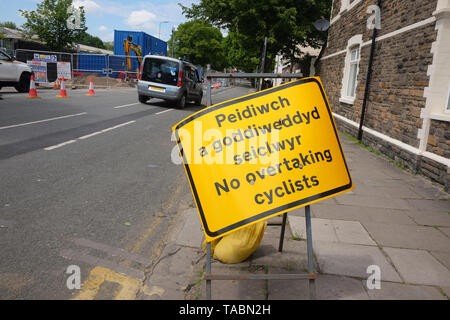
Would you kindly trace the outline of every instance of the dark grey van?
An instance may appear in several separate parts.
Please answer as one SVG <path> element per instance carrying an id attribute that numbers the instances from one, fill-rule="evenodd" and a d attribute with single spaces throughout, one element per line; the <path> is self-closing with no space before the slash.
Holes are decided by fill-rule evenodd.
<path id="1" fill-rule="evenodd" d="M 177 108 L 184 108 L 187 101 L 193 101 L 200 106 L 203 95 L 202 83 L 197 71 L 196 67 L 192 64 L 186 61 L 163 56 L 150 55 L 146 55 L 143 60 L 137 88 L 139 101 L 143 104 L 151 98 L 157 98 L 176 102 Z"/>

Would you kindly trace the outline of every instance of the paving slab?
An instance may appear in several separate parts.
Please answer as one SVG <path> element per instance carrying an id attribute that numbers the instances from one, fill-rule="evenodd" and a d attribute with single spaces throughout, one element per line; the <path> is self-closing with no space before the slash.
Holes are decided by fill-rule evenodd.
<path id="1" fill-rule="evenodd" d="M 407 210 L 415 208 L 408 202 L 410 200 L 395 198 L 391 198 L 387 202 L 386 197 L 375 194 L 371 195 L 351 195 L 343 194 L 335 198 L 338 204 L 348 205 L 352 205 L 368 207 L 380 208 L 393 209 Z"/>
<path id="2" fill-rule="evenodd" d="M 444 294 L 446 295 L 447 299 L 450 299 L 450 287 L 442 287 L 441 289 Z"/>
<path id="3" fill-rule="evenodd" d="M 440 230 L 449 237 L 450 237 L 450 228 L 445 228 L 442 227 L 438 229 Z"/>
<path id="4" fill-rule="evenodd" d="M 267 293 L 266 280 L 216 280 L 211 282 L 211 296 L 212 300 L 265 300 Z M 238 268 L 226 266 L 216 265 L 212 267 L 212 274 L 238 275 L 237 276 L 248 274 L 265 274 L 265 271 L 260 269 L 254 269 L 246 270 L 243 268 Z M 203 280 L 197 297 L 200 300 L 206 300 L 206 281 Z"/>
<path id="5" fill-rule="evenodd" d="M 184 215 L 183 220 L 184 222 L 176 240 L 176 244 L 183 246 L 187 246 L 195 248 L 200 248 L 203 240 L 203 231 L 199 216 L 196 208 L 192 208 L 187 210 L 182 214 Z"/>
<path id="6" fill-rule="evenodd" d="M 412 210 L 407 212 L 407 213 L 417 224 L 427 226 L 437 226 L 450 227 L 450 214 L 444 212 L 426 211 L 416 210 Z"/>
<path id="7" fill-rule="evenodd" d="M 368 233 L 358 221 L 331 220 L 335 230 L 339 242 L 352 244 L 371 245 L 375 246 L 376 244 L 370 237 Z"/>
<path id="8" fill-rule="evenodd" d="M 412 285 L 399 283 L 385 282 L 382 281 L 380 285 L 380 289 L 367 289 L 368 294 L 371 299 L 378 300 L 447 300 L 440 291 L 440 290 L 434 287 L 428 286 Z M 363 281 L 363 285 L 365 285 L 365 281 Z"/>
<path id="9" fill-rule="evenodd" d="M 408 210 L 402 210 L 379 208 L 373 208 L 361 206 L 339 205 L 328 205 L 316 204 L 318 205 L 311 206 L 314 217 L 319 218 L 355 221 L 366 222 L 378 222 L 382 223 L 384 222 L 394 224 L 409 224 L 416 225 L 416 222 L 412 218 L 408 216 Z"/>
<path id="10" fill-rule="evenodd" d="M 414 284 L 433 285 L 435 286 L 446 287 L 450 286 L 450 271 L 442 264 L 432 256 L 429 252 L 421 250 L 402 249 L 396 248 L 382 248 L 388 255 L 398 271 L 407 283 Z"/>
<path id="11" fill-rule="evenodd" d="M 312 218 L 311 220 L 312 236 L 313 240 L 325 241 L 332 242 L 339 242 L 333 225 L 332 220 L 326 219 L 322 219 Z M 306 232 L 306 223 L 304 217 L 292 216 L 288 216 L 289 224 L 291 232 L 293 237 L 305 240 L 307 239 Z"/>
<path id="12" fill-rule="evenodd" d="M 450 270 L 450 253 L 444 252 L 440 252 L 432 251 L 431 254 L 440 262 Z"/>
<path id="13" fill-rule="evenodd" d="M 316 298 L 319 300 L 368 300 L 369 298 L 365 290 L 361 281 L 347 277 L 330 275 L 318 275 L 316 282 Z M 268 300 L 309 300 L 309 281 L 305 280 L 268 280 Z M 282 272 L 279 270 L 274 270 L 270 269 L 269 271 L 275 273 Z"/>
<path id="14" fill-rule="evenodd" d="M 381 273 L 381 280 L 397 282 L 402 282 L 400 277 L 378 247 L 340 243 L 335 243 L 319 241 L 313 241 L 313 249 L 316 255 L 319 266 L 322 273 L 357 277 L 365 279 L 371 274 L 367 274 L 367 268 L 372 265 L 376 265 L 380 267 Z"/>
<path id="15" fill-rule="evenodd" d="M 338 242 L 356 244 L 371 245 L 375 246 L 376 244 L 370 237 L 368 233 L 358 221 L 349 221 L 314 218 L 311 220 L 313 241 L 319 241 Z M 293 236 L 301 239 L 306 240 L 306 227 L 304 219 L 296 216 L 289 217 L 289 224 Z"/>
<path id="16" fill-rule="evenodd" d="M 420 249 L 437 251 L 450 252 L 450 239 L 443 234 L 438 230 L 432 227 L 405 225 L 397 225 L 385 223 L 377 223 L 361 222 L 375 241 L 383 246 L 416 249 Z"/>
<path id="17" fill-rule="evenodd" d="M 262 242 L 259 248 L 250 257 L 252 266 L 262 266 L 283 268 L 287 270 L 299 270 L 305 272 L 308 270 L 308 265 L 307 246 L 306 241 L 285 240 L 283 246 L 283 252 L 278 252 L 278 243 L 275 244 Z"/>
<path id="18" fill-rule="evenodd" d="M 423 211 L 441 211 L 449 213 L 450 211 L 450 201 L 448 200 L 440 200 L 434 199 L 430 200 L 424 199 L 410 199 L 408 200 L 407 200 L 413 207 Z"/>
<path id="19" fill-rule="evenodd" d="M 200 260 L 202 256 L 202 252 L 198 249 L 183 247 L 172 244 L 166 246 L 160 258 L 145 281 L 146 286 L 150 290 L 146 294 L 149 299 L 181 299 L 181 300 L 185 298 L 185 289 L 190 284 L 192 275 L 194 272 L 196 262 Z"/>

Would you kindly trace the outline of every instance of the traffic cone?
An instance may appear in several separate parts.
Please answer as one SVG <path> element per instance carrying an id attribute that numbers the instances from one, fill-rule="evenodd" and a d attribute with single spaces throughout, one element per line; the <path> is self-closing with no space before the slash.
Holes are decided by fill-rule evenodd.
<path id="1" fill-rule="evenodd" d="M 88 92 L 87 96 L 95 96 L 94 88 L 93 77 L 91 76 L 89 88 L 89 92 Z"/>
<path id="2" fill-rule="evenodd" d="M 60 89 L 60 86 L 59 79 L 56 79 L 54 83 L 54 87 L 52 88 L 56 89 Z"/>
<path id="3" fill-rule="evenodd" d="M 69 98 L 69 96 L 67 94 L 65 86 L 64 77 L 62 77 L 60 90 L 60 94 L 55 97 L 64 98 Z"/>
<path id="4" fill-rule="evenodd" d="M 32 74 L 31 76 L 30 83 L 29 96 L 26 98 L 39 98 L 37 94 L 37 92 L 34 80 L 34 76 Z"/>

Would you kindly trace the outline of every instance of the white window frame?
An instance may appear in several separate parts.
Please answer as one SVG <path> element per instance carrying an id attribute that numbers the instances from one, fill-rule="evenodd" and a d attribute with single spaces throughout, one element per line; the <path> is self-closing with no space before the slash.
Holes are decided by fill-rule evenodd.
<path id="1" fill-rule="evenodd" d="M 353 105 L 356 97 L 357 87 L 357 82 L 359 71 L 359 67 L 361 51 L 362 39 L 362 34 L 354 36 L 348 40 L 346 51 L 345 62 L 342 81 L 340 102 Z M 350 78 L 351 70 L 351 66 L 357 63 L 356 71 L 355 84 L 355 91 L 354 96 L 350 96 L 347 94 L 349 89 Z M 358 59 L 354 61 L 351 61 L 351 53 L 356 49 L 358 49 Z"/>
<path id="2" fill-rule="evenodd" d="M 444 111 L 446 114 L 450 114 L 450 81 L 449 84 L 447 92 L 447 103 L 445 108 Z"/>
<path id="3" fill-rule="evenodd" d="M 357 77 L 359 67 L 360 55 L 360 49 L 359 45 L 354 47 L 350 48 L 350 63 L 349 76 L 347 86 L 347 91 L 346 95 L 351 98 L 355 98 L 356 91 Z M 354 79 L 352 79 L 352 71 L 354 66 L 356 66 L 355 72 Z M 353 53 L 355 53 L 355 58 L 353 58 Z M 351 91 L 353 92 L 348 92 Z"/>

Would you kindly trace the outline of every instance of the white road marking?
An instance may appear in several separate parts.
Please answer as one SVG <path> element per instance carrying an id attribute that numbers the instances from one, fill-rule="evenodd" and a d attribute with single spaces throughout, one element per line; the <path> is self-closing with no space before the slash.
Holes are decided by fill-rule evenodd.
<path id="1" fill-rule="evenodd" d="M 136 103 L 134 103 L 118 106 L 113 107 L 117 109 L 119 108 L 123 108 L 126 107 L 140 104 L 140 102 Z"/>
<path id="2" fill-rule="evenodd" d="M 82 139 L 82 140 L 99 134 L 102 133 L 118 128 L 132 123 L 136 122 L 136 120 L 133 120 L 131 121 L 117 125 L 112 127 L 95 132 L 84 136 L 79 137 L 78 139 Z"/>
<path id="3" fill-rule="evenodd" d="M 76 138 L 78 139 L 68 141 L 52 146 L 44 148 L 44 150 L 48 151 L 53 150 L 60 147 L 76 142 L 78 140 L 83 140 L 96 135 L 115 129 L 132 123 L 136 122 L 136 120 L 132 120 L 132 121 L 127 122 L 108 128 L 102 130 L 86 135 Z"/>
<path id="4" fill-rule="evenodd" d="M 157 115 L 167 112 L 174 110 L 172 109 L 166 109 L 168 110 L 161 111 L 157 113 L 154 114 Z"/>
<path id="5" fill-rule="evenodd" d="M 87 114 L 87 112 L 84 112 L 80 113 L 57 117 L 46 119 L 30 122 L 13 125 L 1 127 L 0 126 L 0 130 L 23 126 L 39 123 L 51 121 L 61 119 L 78 116 L 82 115 Z"/>
<path id="6" fill-rule="evenodd" d="M 76 142 L 76 140 L 71 140 L 69 141 L 68 141 L 52 146 L 45 148 L 44 149 L 44 150 L 49 151 L 63 146 L 69 144 Z"/>

